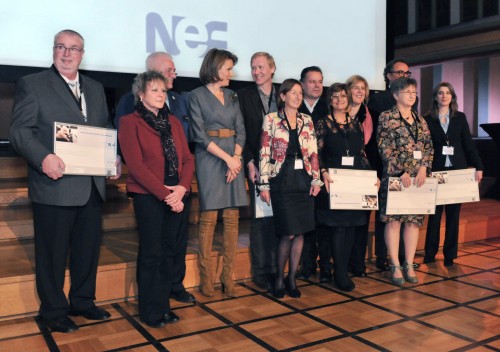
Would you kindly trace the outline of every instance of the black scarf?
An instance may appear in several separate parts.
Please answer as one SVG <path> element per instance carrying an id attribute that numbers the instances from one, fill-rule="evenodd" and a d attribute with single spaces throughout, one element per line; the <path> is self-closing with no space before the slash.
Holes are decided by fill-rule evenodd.
<path id="1" fill-rule="evenodd" d="M 154 113 L 145 107 L 142 101 L 137 101 L 136 109 L 140 116 L 151 127 L 156 131 L 159 132 L 165 158 L 168 162 L 168 176 L 176 175 L 178 171 L 178 158 L 175 145 L 172 137 L 171 126 L 169 120 L 168 108 L 165 104 L 158 112 L 158 116 L 155 116 Z"/>

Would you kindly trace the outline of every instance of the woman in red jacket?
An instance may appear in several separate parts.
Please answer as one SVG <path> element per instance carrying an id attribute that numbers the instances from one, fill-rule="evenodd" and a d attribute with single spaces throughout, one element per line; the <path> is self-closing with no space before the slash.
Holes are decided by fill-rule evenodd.
<path id="1" fill-rule="evenodd" d="M 132 89 L 137 102 L 135 112 L 122 118 L 120 123 L 119 138 L 122 152 L 128 167 L 127 191 L 133 200 L 139 235 L 139 251 L 137 261 L 137 276 L 139 299 L 139 314 L 142 321 L 150 327 L 161 327 L 168 323 L 180 320 L 170 309 L 168 298 L 170 293 L 172 281 L 172 263 L 183 234 L 182 228 L 188 220 L 188 211 L 184 209 L 185 195 L 189 192 L 194 170 L 194 159 L 189 149 L 182 125 L 169 111 L 166 105 L 166 81 L 160 72 L 148 71 L 136 77 Z"/>

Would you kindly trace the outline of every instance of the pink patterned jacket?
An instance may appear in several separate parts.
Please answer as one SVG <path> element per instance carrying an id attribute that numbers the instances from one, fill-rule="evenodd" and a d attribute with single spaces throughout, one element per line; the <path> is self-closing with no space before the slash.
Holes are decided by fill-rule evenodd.
<path id="1" fill-rule="evenodd" d="M 286 152 L 289 141 L 289 129 L 284 115 L 280 112 L 275 112 L 269 114 L 264 117 L 262 128 L 259 166 L 260 172 L 260 190 L 270 190 L 269 179 L 277 176 L 286 158 Z M 309 115 L 297 113 L 297 130 L 299 134 L 298 138 L 303 158 L 304 168 L 313 179 L 311 185 L 323 186 L 319 176 L 319 166 L 317 148 L 317 140 L 312 119 Z"/>

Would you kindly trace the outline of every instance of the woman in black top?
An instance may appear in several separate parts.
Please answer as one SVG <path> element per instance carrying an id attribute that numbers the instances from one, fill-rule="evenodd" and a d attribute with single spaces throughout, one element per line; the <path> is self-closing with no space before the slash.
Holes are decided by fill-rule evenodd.
<path id="1" fill-rule="evenodd" d="M 462 169 L 466 168 L 470 165 L 476 168 L 476 181 L 481 182 L 483 171 L 483 165 L 471 136 L 465 113 L 458 111 L 457 97 L 451 83 L 441 82 L 434 88 L 432 108 L 425 117 L 430 130 L 434 148 L 434 158 L 432 171 L 440 171 Z M 445 266 L 453 266 L 453 260 L 457 258 L 460 208 L 461 204 L 436 205 L 435 215 L 429 215 L 425 245 L 425 254 L 424 263 L 434 262 L 439 245 L 441 217 L 444 209 L 446 212 L 446 225 L 445 238 L 443 250 Z M 452 153 L 450 147 L 454 148 Z"/>

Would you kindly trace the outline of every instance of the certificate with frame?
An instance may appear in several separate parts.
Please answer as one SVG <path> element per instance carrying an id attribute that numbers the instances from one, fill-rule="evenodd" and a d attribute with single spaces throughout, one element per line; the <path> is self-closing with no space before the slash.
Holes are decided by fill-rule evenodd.
<path id="1" fill-rule="evenodd" d="M 425 183 L 420 187 L 414 186 L 414 177 L 411 177 L 411 185 L 406 188 L 398 177 L 389 177 L 388 182 L 388 191 L 386 211 L 386 215 L 411 215 L 434 214 L 436 205 L 437 187 L 438 182 L 436 178 L 426 178 Z"/>
<path id="2" fill-rule="evenodd" d="M 340 169 L 332 168 L 328 170 L 329 175 L 333 182 L 329 185 L 330 205 L 330 209 L 365 210 L 378 210 L 378 205 L 377 176 L 376 171 L 366 170 Z"/>
<path id="3" fill-rule="evenodd" d="M 451 170 L 435 172 L 432 172 L 432 177 L 438 179 L 437 196 L 436 204 L 439 205 L 472 202 L 478 202 L 480 199 L 478 183 L 475 178 L 476 169 L 471 168 L 469 169 Z"/>
<path id="4" fill-rule="evenodd" d="M 71 175 L 113 176 L 116 175 L 117 136 L 117 131 L 113 129 L 74 124 L 59 122 L 55 122 L 53 138 L 54 153 L 62 159 L 65 164 L 65 169 L 62 174 Z"/>

